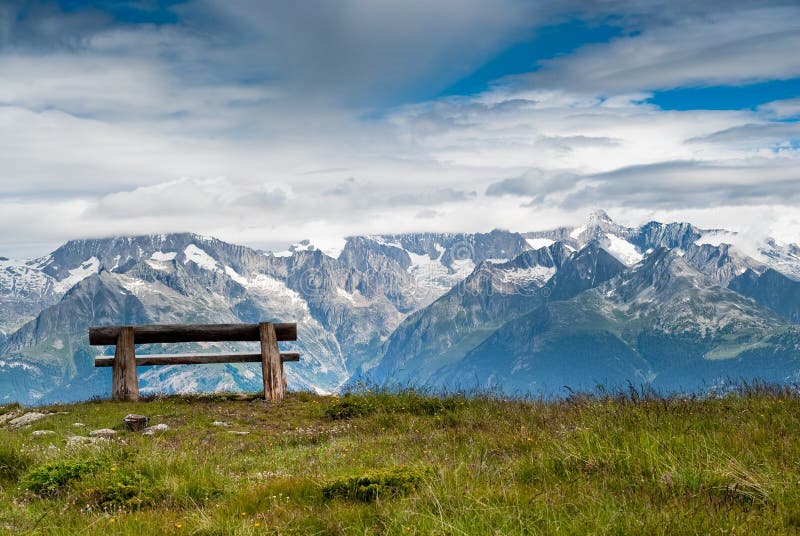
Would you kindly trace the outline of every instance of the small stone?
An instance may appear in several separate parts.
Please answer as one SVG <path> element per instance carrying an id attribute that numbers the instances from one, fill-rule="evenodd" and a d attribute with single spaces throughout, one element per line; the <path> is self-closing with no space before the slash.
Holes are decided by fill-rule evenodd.
<path id="1" fill-rule="evenodd" d="M 36 430 L 31 433 L 32 436 L 42 436 L 51 435 L 55 434 L 55 432 L 51 430 Z"/>
<path id="2" fill-rule="evenodd" d="M 212 426 L 225 427 L 229 427 L 230 425 L 229 423 L 222 421 L 215 421 L 211 423 Z"/>
<path id="3" fill-rule="evenodd" d="M 22 415 L 11 420 L 9 424 L 13 427 L 19 427 L 27 425 L 37 421 L 47 416 L 47 414 L 40 413 L 36 412 L 31 412 Z"/>
<path id="4" fill-rule="evenodd" d="M 98 438 L 109 438 L 117 434 L 116 430 L 111 429 L 99 429 L 90 432 L 90 437 Z"/>
<path id="5" fill-rule="evenodd" d="M 7 422 L 18 417 L 19 413 L 14 411 L 10 411 L 10 412 L 0 415 L 0 425 L 4 425 Z"/>
<path id="6" fill-rule="evenodd" d="M 66 440 L 67 445 L 70 446 L 80 445 L 88 443 L 93 443 L 102 439 L 100 438 L 95 438 L 83 436 L 69 436 Z"/>
<path id="7" fill-rule="evenodd" d="M 145 428 L 142 435 L 147 435 L 152 436 L 156 432 L 163 432 L 169 429 L 168 425 L 162 423 L 156 425 Z"/>
<path id="8" fill-rule="evenodd" d="M 228 432 L 231 434 L 238 435 L 248 435 L 251 433 L 247 431 L 234 431 L 232 430 Z"/>
<path id="9" fill-rule="evenodd" d="M 124 425 L 127 430 L 133 432 L 144 430 L 149 422 L 149 418 L 143 415 L 131 414 L 124 417 Z"/>
<path id="10" fill-rule="evenodd" d="M 87 426 L 83 423 L 77 422 L 72 424 L 73 427 L 84 427 Z"/>

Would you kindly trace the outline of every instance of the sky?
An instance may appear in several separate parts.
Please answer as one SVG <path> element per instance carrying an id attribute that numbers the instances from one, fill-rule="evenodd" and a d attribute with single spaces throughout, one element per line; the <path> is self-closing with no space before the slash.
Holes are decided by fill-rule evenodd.
<path id="1" fill-rule="evenodd" d="M 684 221 L 800 243 L 800 5 L 797 1 L 507 0 L 312 0 L 293 2 L 262 0 L 1 0 L 0 5 L 0 256 L 24 258 L 45 254 L 67 239 L 190 231 L 268 250 L 307 238 L 326 249 L 349 235 L 419 231 L 485 232 L 495 228 L 526 231 L 576 224 L 597 207 L 629 226 L 651 220 Z"/>

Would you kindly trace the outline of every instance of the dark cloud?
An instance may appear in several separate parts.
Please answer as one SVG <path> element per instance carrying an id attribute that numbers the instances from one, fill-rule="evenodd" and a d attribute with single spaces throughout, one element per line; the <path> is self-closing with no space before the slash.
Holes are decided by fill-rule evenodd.
<path id="1" fill-rule="evenodd" d="M 797 3 L 771 2 L 755 5 L 749 2 L 733 3 L 720 10 L 700 1 L 695 9 L 678 9 L 670 4 L 668 20 L 663 20 L 652 11 L 642 14 L 631 32 L 608 42 L 584 46 L 574 53 L 542 62 L 540 69 L 520 79 L 537 87 L 569 88 L 570 90 L 611 94 L 622 92 L 729 84 L 741 84 L 776 79 L 785 79 L 800 76 L 800 55 L 779 52 L 800 49 L 800 7 Z"/>
<path id="2" fill-rule="evenodd" d="M 90 37 L 113 26 L 113 19 L 109 14 L 97 9 L 86 9 L 74 12 L 64 12 L 55 1 L 5 0 L 0 6 L 0 50 L 10 48 L 36 50 L 74 49 L 82 47 Z"/>
<path id="3" fill-rule="evenodd" d="M 434 205 L 457 202 L 469 201 L 477 197 L 477 191 L 464 191 L 452 188 L 440 188 L 442 189 L 401 194 L 390 196 L 385 202 L 388 206 L 397 205 Z"/>
<path id="4" fill-rule="evenodd" d="M 785 141 L 800 140 L 800 124 L 789 122 L 785 123 L 749 124 L 734 127 L 710 134 L 705 136 L 688 139 L 688 143 L 702 143 L 706 142 L 731 144 L 731 143 L 763 146 L 778 143 Z"/>
<path id="5" fill-rule="evenodd" d="M 323 191 L 323 195 L 336 197 L 341 196 L 348 196 L 354 194 L 358 186 L 357 181 L 351 177 L 346 180 L 337 184 L 331 188 Z"/>
<path id="6" fill-rule="evenodd" d="M 702 208 L 737 205 L 780 205 L 800 202 L 800 170 L 792 162 L 759 159 L 735 163 L 684 161 L 676 161 L 626 167 L 610 172 L 587 177 L 580 189 L 566 196 L 562 203 L 565 208 L 572 208 L 599 205 L 670 209 Z"/>
<path id="7" fill-rule="evenodd" d="M 574 149 L 592 147 L 616 147 L 620 145 L 621 140 L 604 137 L 585 136 L 579 135 L 577 136 L 546 136 L 536 141 L 536 147 L 546 150 L 552 150 L 564 153 L 572 152 Z"/>
<path id="8" fill-rule="evenodd" d="M 527 36 L 535 25 L 543 22 L 535 4 L 522 0 L 500 0 L 490 5 L 480 0 L 440 0 L 436 2 L 388 2 L 369 0 L 313 0 L 302 2 L 264 2 L 260 0 L 198 0 L 192 3 L 193 10 L 183 10 L 190 24 L 211 27 L 215 33 L 224 36 L 237 53 L 227 58 L 229 68 L 290 88 L 294 95 L 318 99 L 337 99 L 360 105 L 406 99 L 410 92 L 429 96 L 471 72 L 503 48 Z"/>
<path id="9" fill-rule="evenodd" d="M 441 215 L 438 211 L 431 209 L 423 209 L 416 214 L 416 218 L 421 219 L 433 219 L 438 217 Z"/>
<path id="10" fill-rule="evenodd" d="M 534 200 L 542 200 L 548 195 L 553 193 L 567 191 L 573 188 L 580 179 L 577 175 L 565 173 L 548 173 L 542 170 L 529 170 L 523 175 L 506 179 L 490 184 L 486 191 L 486 195 L 491 197 L 508 195 L 534 198 Z"/>

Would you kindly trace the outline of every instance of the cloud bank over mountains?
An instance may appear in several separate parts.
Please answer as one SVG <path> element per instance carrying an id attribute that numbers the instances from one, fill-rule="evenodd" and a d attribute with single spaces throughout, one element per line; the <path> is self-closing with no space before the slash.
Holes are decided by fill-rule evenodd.
<path id="1" fill-rule="evenodd" d="M 707 227 L 757 228 L 784 240 L 800 240 L 800 220 L 795 212 L 800 192 L 800 109 L 797 96 L 721 109 L 702 103 L 664 109 L 651 98 L 656 91 L 737 87 L 799 79 L 800 9 L 795 2 L 671 3 L 659 7 L 650 2 L 524 2 L 520 1 L 405 3 L 354 0 L 296 5 L 242 1 L 134 2 L 126 12 L 99 1 L 84 9 L 56 2 L 9 2 L 0 7 L 0 142 L 0 255 L 32 256 L 70 237 L 191 230 L 265 248 L 311 236 L 335 241 L 345 235 L 406 231 L 485 231 L 499 226 L 523 231 L 581 219 L 593 206 L 608 207 L 623 222 L 633 224 L 645 219 L 690 220 Z M 467 94 L 450 95 L 444 90 L 522 41 L 533 39 L 543 29 L 572 21 L 613 27 L 615 36 L 602 42 L 564 42 L 562 55 L 530 58 L 525 73 L 513 72 Z"/>

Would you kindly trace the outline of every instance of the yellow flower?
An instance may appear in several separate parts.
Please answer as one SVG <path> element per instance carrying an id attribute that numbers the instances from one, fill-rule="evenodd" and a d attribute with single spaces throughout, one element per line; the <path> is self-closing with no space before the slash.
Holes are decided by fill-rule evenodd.
<path id="1" fill-rule="evenodd" d="M 180 529 L 181 528 L 183 527 L 183 524 L 179 522 L 175 524 L 175 527 Z"/>
<path id="2" fill-rule="evenodd" d="M 241 514 L 242 516 L 246 516 L 247 514 L 246 512 L 242 512 Z"/>
<path id="3" fill-rule="evenodd" d="M 116 519 L 115 521 L 115 518 L 111 517 L 113 518 L 110 518 L 109 522 L 111 523 L 115 523 Z"/>
<path id="4" fill-rule="evenodd" d="M 114 466 L 112 468 L 111 466 L 111 471 L 114 472 L 118 469 L 116 468 L 118 467 Z"/>
<path id="5" fill-rule="evenodd" d="M 255 522 L 254 525 L 256 527 L 260 527 L 261 525 L 261 523 L 259 522 Z"/>

